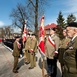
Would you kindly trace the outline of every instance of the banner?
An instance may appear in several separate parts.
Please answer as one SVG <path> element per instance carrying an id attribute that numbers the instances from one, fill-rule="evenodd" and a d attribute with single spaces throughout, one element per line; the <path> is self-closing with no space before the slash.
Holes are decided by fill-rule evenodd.
<path id="1" fill-rule="evenodd" d="M 45 47 L 44 42 L 44 16 L 42 16 L 41 21 L 40 25 L 41 23 L 40 27 L 39 34 L 39 42 L 38 47 L 43 58 L 45 55 L 45 50 L 44 45 Z"/>
<path id="2" fill-rule="evenodd" d="M 25 21 L 24 25 L 25 23 L 24 28 L 22 39 L 23 37 L 23 44 L 26 40 L 26 36 L 27 32 L 26 25 L 26 21 Z"/>

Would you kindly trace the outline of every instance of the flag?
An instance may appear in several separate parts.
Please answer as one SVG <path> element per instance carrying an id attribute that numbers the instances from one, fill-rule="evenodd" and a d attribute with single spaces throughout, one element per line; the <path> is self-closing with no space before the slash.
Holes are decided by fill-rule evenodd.
<path id="1" fill-rule="evenodd" d="M 26 36 L 27 32 L 26 25 L 26 21 L 25 21 L 24 25 L 25 23 L 24 28 L 22 39 L 23 39 L 23 44 L 26 40 Z"/>
<path id="2" fill-rule="evenodd" d="M 43 58 L 45 56 L 45 52 L 44 43 L 44 16 L 42 16 L 40 24 L 42 25 L 40 25 L 39 36 L 39 42 L 38 47 Z"/>

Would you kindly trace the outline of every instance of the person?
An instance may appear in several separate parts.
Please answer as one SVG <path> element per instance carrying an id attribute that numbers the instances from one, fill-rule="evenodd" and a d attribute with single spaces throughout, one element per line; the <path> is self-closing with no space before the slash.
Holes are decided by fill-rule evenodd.
<path id="1" fill-rule="evenodd" d="M 56 28 L 54 27 L 55 28 L 51 28 L 50 31 L 50 35 L 46 38 L 45 45 L 45 49 L 47 61 L 47 75 L 46 73 L 45 77 L 56 77 L 57 73 L 57 57 L 56 57 L 58 53 L 59 43 L 60 39 L 59 38 L 56 34 Z"/>
<path id="2" fill-rule="evenodd" d="M 27 38 L 25 44 L 25 49 L 24 56 L 24 60 L 25 64 L 29 64 L 30 62 L 30 55 L 29 48 L 30 50 L 30 45 L 31 37 L 29 32 L 27 35 Z"/>
<path id="3" fill-rule="evenodd" d="M 22 38 L 20 38 L 19 42 L 21 45 L 20 53 L 20 57 L 23 57 L 23 50 L 22 52 L 23 48 L 23 45 Z"/>
<path id="4" fill-rule="evenodd" d="M 13 44 L 13 51 L 12 55 L 14 56 L 14 64 L 13 71 L 14 73 L 18 73 L 17 67 L 18 69 L 17 63 L 18 65 L 18 59 L 20 55 L 20 52 L 21 46 L 19 42 L 20 38 L 21 37 L 17 36 L 15 38 L 15 42 Z"/>
<path id="5" fill-rule="evenodd" d="M 35 36 L 35 33 L 32 33 L 30 46 L 29 53 L 30 51 L 30 65 L 29 69 L 33 69 L 36 65 L 36 59 L 35 55 L 37 51 L 37 40 Z"/>
<path id="6" fill-rule="evenodd" d="M 66 52 L 65 50 L 63 57 L 64 61 L 64 72 L 63 77 L 77 77 L 77 22 L 72 22 L 68 24 L 66 28 L 68 37 L 72 38 L 71 39 L 71 40 L 68 44 L 66 48 Z"/>
<path id="7" fill-rule="evenodd" d="M 67 46 L 70 41 L 70 38 L 67 37 L 66 29 L 64 27 L 63 32 L 63 36 L 65 37 L 61 40 L 60 41 L 60 45 L 58 51 L 59 52 L 58 57 L 59 61 L 61 66 L 62 76 L 63 77 L 63 65 L 64 67 L 63 55 Z"/>

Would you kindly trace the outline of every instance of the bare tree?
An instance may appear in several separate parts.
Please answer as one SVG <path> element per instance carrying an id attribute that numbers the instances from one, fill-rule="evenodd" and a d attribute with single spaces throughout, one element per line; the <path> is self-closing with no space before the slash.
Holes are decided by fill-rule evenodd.
<path id="1" fill-rule="evenodd" d="M 25 6 L 29 8 L 27 9 L 28 15 L 28 19 L 30 24 L 33 28 L 34 29 L 36 34 L 38 35 L 38 31 L 40 19 L 43 14 L 44 16 L 44 12 L 46 7 L 44 6 L 48 6 L 47 5 L 49 1 L 50 0 L 27 0 L 27 6 Z"/>
<path id="2" fill-rule="evenodd" d="M 0 28 L 0 38 L 3 38 L 4 36 L 4 29 L 2 28 Z"/>
<path id="3" fill-rule="evenodd" d="M 14 25 L 16 28 L 16 26 L 19 27 L 23 32 L 24 25 L 25 23 L 24 22 L 26 18 L 27 20 L 26 9 L 22 4 L 17 4 L 17 7 L 14 9 L 12 11 L 10 15 L 10 17 L 11 17 L 13 22 L 12 25 Z"/>
<path id="4" fill-rule="evenodd" d="M 37 35 L 38 33 L 38 29 L 39 19 L 40 19 L 43 14 L 44 16 L 44 8 L 47 3 L 49 0 L 26 0 L 25 3 L 25 5 L 19 4 L 18 4 L 16 8 L 12 10 L 12 12 L 10 16 L 13 18 L 13 23 L 16 27 L 17 26 L 23 30 L 24 25 L 23 21 L 24 22 L 26 18 L 27 20 L 27 26 L 31 28 L 33 31 L 34 29 Z"/>

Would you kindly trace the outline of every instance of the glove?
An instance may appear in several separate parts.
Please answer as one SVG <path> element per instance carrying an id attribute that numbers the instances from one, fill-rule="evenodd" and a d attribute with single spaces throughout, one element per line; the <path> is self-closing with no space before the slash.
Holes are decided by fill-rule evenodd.
<path id="1" fill-rule="evenodd" d="M 58 51 L 55 51 L 54 54 L 55 54 L 54 57 L 56 59 L 58 59 Z"/>
<path id="2" fill-rule="evenodd" d="M 54 54 L 58 54 L 58 51 L 55 51 Z"/>
<path id="3" fill-rule="evenodd" d="M 33 52 L 33 49 L 31 49 L 30 52 Z"/>

